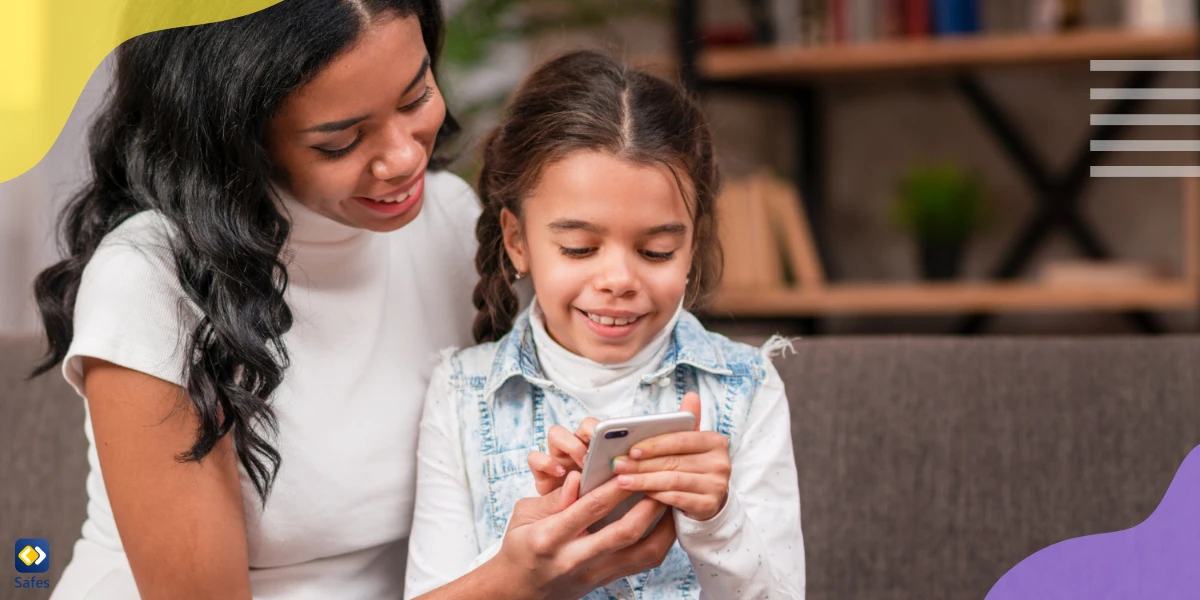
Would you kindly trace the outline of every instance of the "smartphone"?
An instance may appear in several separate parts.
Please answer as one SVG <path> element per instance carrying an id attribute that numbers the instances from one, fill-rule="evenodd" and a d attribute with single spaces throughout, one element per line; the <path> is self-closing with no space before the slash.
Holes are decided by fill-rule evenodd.
<path id="1" fill-rule="evenodd" d="M 695 416 L 689 412 L 681 411 L 633 417 L 612 418 L 597 424 L 585 458 L 579 493 L 581 497 L 615 476 L 612 466 L 614 458 L 627 455 L 635 444 L 663 434 L 695 430 Z M 589 531 L 595 532 L 607 525 L 618 520 L 645 496 L 639 491 L 618 505 L 607 515 L 589 527 Z"/>

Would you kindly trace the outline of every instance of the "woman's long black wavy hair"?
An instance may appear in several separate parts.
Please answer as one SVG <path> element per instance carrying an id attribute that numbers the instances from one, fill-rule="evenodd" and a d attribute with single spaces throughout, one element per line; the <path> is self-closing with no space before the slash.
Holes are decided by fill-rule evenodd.
<path id="1" fill-rule="evenodd" d="M 34 289 L 48 341 L 48 352 L 32 376 L 47 372 L 64 359 L 73 336 L 73 312 L 82 273 L 103 238 L 132 214 L 156 209 L 175 227 L 171 250 L 182 288 L 203 313 L 191 336 L 185 389 L 200 420 L 192 448 L 178 457 L 181 461 L 201 461 L 224 435 L 232 433 L 237 455 L 263 501 L 267 499 L 282 458 L 270 440 L 277 428 L 269 398 L 281 382 L 289 358 L 281 337 L 292 326 L 292 314 L 283 297 L 288 275 L 281 256 L 290 228 L 271 193 L 271 176 L 277 172 L 265 148 L 268 124 L 282 102 L 355 42 L 377 17 L 417 17 L 433 66 L 441 48 L 443 21 L 439 0 L 285 0 L 266 9 L 234 20 L 144 34 L 121 45 L 117 52 L 116 76 L 105 105 L 89 132 L 91 179 L 71 200 L 60 216 L 60 238 L 65 258 L 39 274 Z M 440 143 L 459 128 L 449 114 L 437 136 Z M 445 160 L 433 160 L 430 167 L 444 166 Z"/>

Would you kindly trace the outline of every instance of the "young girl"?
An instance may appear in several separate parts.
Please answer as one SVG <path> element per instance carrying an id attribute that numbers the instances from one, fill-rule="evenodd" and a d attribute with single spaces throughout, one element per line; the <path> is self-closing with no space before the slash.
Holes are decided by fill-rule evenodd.
<path id="1" fill-rule="evenodd" d="M 673 519 L 661 519 L 660 528 L 674 526 L 678 541 L 661 565 L 594 590 L 586 598 L 802 598 L 805 585 L 799 497 L 785 390 L 766 353 L 706 331 L 688 311 L 718 284 L 721 258 L 712 203 L 719 184 L 709 131 L 700 109 L 679 88 L 595 52 L 578 52 L 553 60 L 530 76 L 514 97 L 503 120 L 486 144 L 479 191 L 484 207 L 475 232 L 478 237 L 475 338 L 483 344 L 451 354 L 433 373 L 422 421 L 418 452 L 418 488 L 405 589 L 410 597 L 457 577 L 504 546 L 509 515 L 519 500 L 558 489 L 565 505 L 578 493 L 578 471 L 596 419 L 689 410 L 698 414 L 699 431 L 661 436 L 642 443 L 614 463 L 619 476 L 607 485 L 648 496 L 630 514 L 670 507 Z M 591 535 L 582 529 L 558 532 L 569 538 L 641 536 L 625 519 Z M 535 300 L 521 314 L 513 280 L 531 278 Z"/>

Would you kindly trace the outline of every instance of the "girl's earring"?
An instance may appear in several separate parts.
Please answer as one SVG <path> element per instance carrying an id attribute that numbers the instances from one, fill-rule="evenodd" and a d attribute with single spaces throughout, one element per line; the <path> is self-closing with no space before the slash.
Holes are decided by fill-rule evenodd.
<path id="1" fill-rule="evenodd" d="M 514 277 L 514 281 L 522 279 L 525 275 L 525 273 L 523 272 L 518 271 L 515 275 Z"/>

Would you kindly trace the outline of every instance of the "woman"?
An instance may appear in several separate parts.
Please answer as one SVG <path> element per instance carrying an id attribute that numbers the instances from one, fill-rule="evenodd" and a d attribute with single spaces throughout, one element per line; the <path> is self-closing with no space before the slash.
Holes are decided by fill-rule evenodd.
<path id="1" fill-rule="evenodd" d="M 62 361 L 65 376 L 86 400 L 90 467 L 88 520 L 53 598 L 364 598 L 399 597 L 403 577 L 400 556 L 410 527 L 420 404 L 439 348 L 470 343 L 473 225 L 480 208 L 466 183 L 438 172 L 437 144 L 456 131 L 433 78 L 443 25 L 437 0 L 290 0 L 237 20 L 144 35 L 121 46 L 112 94 L 91 135 L 92 180 L 63 214 L 68 257 L 39 275 L 36 290 L 51 350 L 39 373 Z M 534 598 L 575 596 L 660 562 L 674 539 L 669 520 L 639 543 L 656 507 L 629 513 L 622 525 L 591 536 L 577 535 L 628 495 L 611 485 L 577 503 L 569 480 L 562 492 L 517 505 L 502 549 L 482 566 L 428 597 Z"/>

